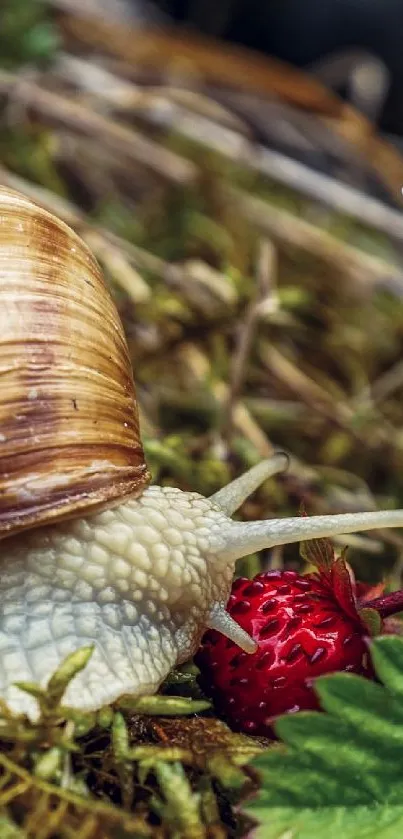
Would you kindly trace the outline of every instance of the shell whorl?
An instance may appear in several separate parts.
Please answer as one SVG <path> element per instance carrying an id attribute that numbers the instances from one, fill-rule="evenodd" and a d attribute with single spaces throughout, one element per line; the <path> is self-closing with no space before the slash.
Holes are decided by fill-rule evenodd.
<path id="1" fill-rule="evenodd" d="M 138 495 L 150 481 L 140 440 L 139 423 L 130 358 L 120 319 L 97 264 L 87 247 L 69 227 L 20 194 L 0 186 L 0 538 L 19 530 L 104 507 L 129 495 Z"/>

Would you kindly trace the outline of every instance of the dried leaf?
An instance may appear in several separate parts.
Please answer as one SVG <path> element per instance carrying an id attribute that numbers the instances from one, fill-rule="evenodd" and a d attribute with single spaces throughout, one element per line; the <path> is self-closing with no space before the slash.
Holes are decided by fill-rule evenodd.
<path id="1" fill-rule="evenodd" d="M 325 538 L 326 539 L 320 539 L 308 540 L 300 544 L 300 553 L 301 557 L 307 564 L 315 566 L 318 570 L 325 571 L 330 569 L 335 558 L 334 548 L 331 541 Z"/>

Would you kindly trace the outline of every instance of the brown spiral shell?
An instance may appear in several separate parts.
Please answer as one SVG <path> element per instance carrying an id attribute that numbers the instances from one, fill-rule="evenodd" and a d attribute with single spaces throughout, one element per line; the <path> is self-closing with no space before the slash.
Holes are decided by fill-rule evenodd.
<path id="1" fill-rule="evenodd" d="M 150 480 L 140 439 L 138 414 L 130 358 L 120 319 L 97 264 L 87 247 L 67 225 L 16 192 L 0 187 L 0 538 L 20 530 L 111 505 L 128 495 L 138 495 Z"/>

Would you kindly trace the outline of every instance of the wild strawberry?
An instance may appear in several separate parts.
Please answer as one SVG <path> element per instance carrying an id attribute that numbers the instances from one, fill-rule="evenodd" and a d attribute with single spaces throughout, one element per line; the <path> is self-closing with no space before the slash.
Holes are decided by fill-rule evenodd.
<path id="1" fill-rule="evenodd" d="M 232 616 L 259 644 L 257 652 L 251 655 L 241 651 L 235 644 L 214 630 L 206 632 L 195 660 L 200 670 L 200 683 L 207 694 L 211 696 L 219 713 L 236 729 L 255 734 L 272 736 L 272 719 L 280 714 L 318 708 L 318 701 L 313 689 L 313 681 L 320 675 L 340 670 L 349 671 L 371 678 L 372 671 L 365 638 L 380 630 L 382 621 L 378 612 L 369 607 L 368 596 L 362 597 L 362 609 L 357 605 L 355 580 L 344 559 L 334 559 L 331 545 L 323 540 L 312 544 L 310 561 L 317 560 L 319 572 L 302 576 L 294 571 L 271 571 L 259 574 L 252 580 L 241 578 L 234 582 L 227 609 Z M 364 586 L 359 591 L 364 595 Z"/>

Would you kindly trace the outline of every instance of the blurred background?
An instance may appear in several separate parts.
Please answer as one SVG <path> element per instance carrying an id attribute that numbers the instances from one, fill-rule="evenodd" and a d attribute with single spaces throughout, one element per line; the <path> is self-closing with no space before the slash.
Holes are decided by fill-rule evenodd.
<path id="1" fill-rule="evenodd" d="M 101 264 L 123 319 L 133 361 L 146 454 L 155 480 L 208 494 L 277 448 L 290 454 L 289 473 L 266 484 L 241 510 L 244 518 L 297 513 L 302 503 L 309 514 L 403 506 L 403 156 L 403 4 L 398 0 L 162 0 L 2 0 L 0 15 L 0 183 L 22 191 L 69 223 L 89 244 Z M 391 587 L 401 583 L 403 537 L 397 530 L 347 537 L 349 557 L 362 579 L 376 581 L 386 574 Z M 239 570 L 253 575 L 261 565 L 299 567 L 297 547 L 247 559 Z"/>

